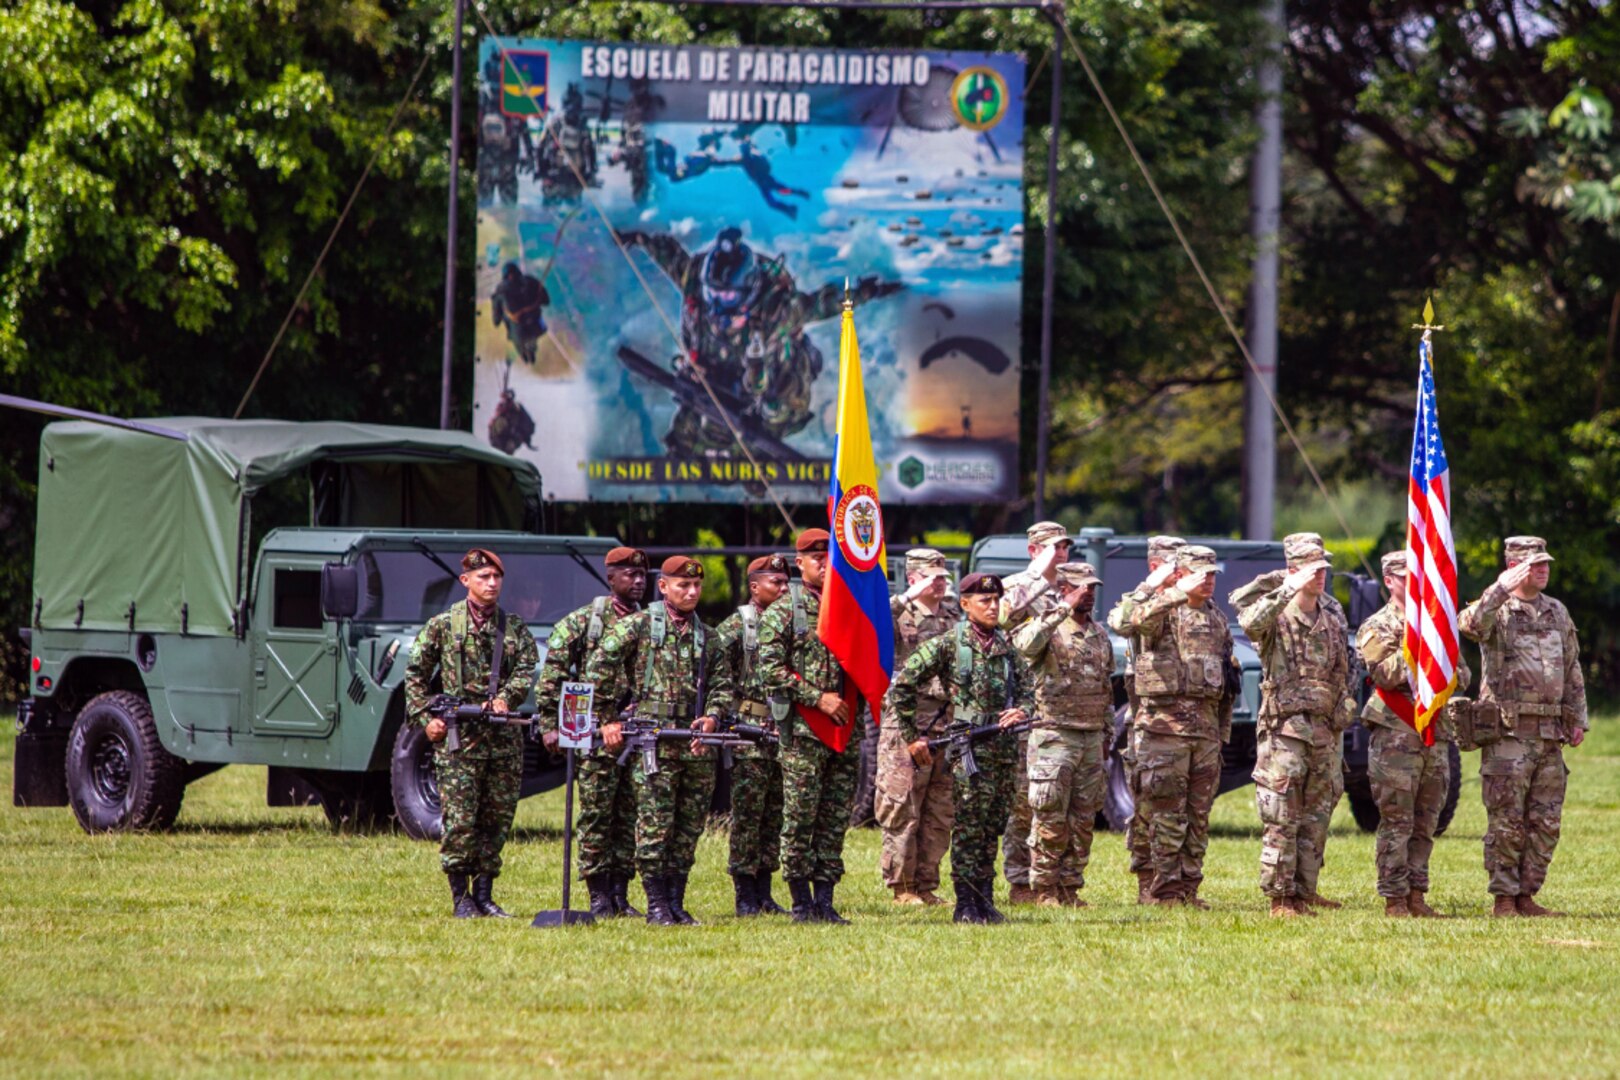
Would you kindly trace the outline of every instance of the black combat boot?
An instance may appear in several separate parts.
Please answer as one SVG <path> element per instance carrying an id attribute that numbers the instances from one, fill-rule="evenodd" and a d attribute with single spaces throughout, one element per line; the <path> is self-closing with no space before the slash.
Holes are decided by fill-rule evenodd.
<path id="1" fill-rule="evenodd" d="M 788 914 L 787 910 L 775 902 L 771 895 L 772 872 L 767 870 L 758 873 L 754 878 L 755 894 L 761 913 L 766 914 Z"/>
<path id="2" fill-rule="evenodd" d="M 617 908 L 614 901 L 612 880 L 608 875 L 593 874 L 585 876 L 585 881 L 589 895 L 589 912 L 593 918 L 611 918 L 617 916 Z"/>
<path id="3" fill-rule="evenodd" d="M 971 924 L 985 924 L 987 920 L 979 908 L 977 888 L 962 878 L 953 878 L 953 885 L 956 897 L 956 904 L 953 916 L 953 922 Z"/>
<path id="4" fill-rule="evenodd" d="M 1001 924 L 1006 922 L 1006 916 L 997 909 L 994 904 L 994 878 L 987 878 L 973 884 L 978 894 L 978 910 L 988 924 Z"/>
<path id="5" fill-rule="evenodd" d="M 489 917 L 511 918 L 511 916 L 494 902 L 491 895 L 494 875 L 490 874 L 477 875 L 474 881 L 472 891 L 474 901 L 480 914 Z"/>
<path id="6" fill-rule="evenodd" d="M 833 906 L 835 882 L 816 880 L 813 884 L 814 902 L 819 917 L 822 922 L 839 925 L 849 925 L 849 921 L 841 916 Z"/>
<path id="7" fill-rule="evenodd" d="M 670 909 L 677 922 L 683 925 L 701 925 L 684 907 L 684 901 L 689 874 L 680 874 L 667 877 L 666 881 L 670 883 L 669 892 L 669 899 Z"/>
<path id="8" fill-rule="evenodd" d="M 753 875 L 741 874 L 732 874 L 735 897 L 735 914 L 739 917 L 757 916 L 762 913 L 757 894 L 757 882 Z"/>
<path id="9" fill-rule="evenodd" d="M 468 893 L 468 875 L 457 873 L 449 873 L 448 877 L 453 903 L 453 917 L 460 919 L 480 917 L 481 913 L 475 901 Z"/>
<path id="10" fill-rule="evenodd" d="M 628 899 L 628 889 L 632 874 L 624 873 L 611 876 L 613 904 L 619 917 L 639 918 L 643 917 L 644 913 L 632 906 Z"/>
<path id="11" fill-rule="evenodd" d="M 820 922 L 820 915 L 812 896 L 811 883 L 806 879 L 786 879 L 791 898 L 791 916 L 793 921 L 803 923 Z"/>
<path id="12" fill-rule="evenodd" d="M 647 897 L 648 909 L 645 917 L 648 924 L 658 926 L 672 926 L 679 925 L 671 910 L 669 900 L 669 884 L 671 879 L 660 876 L 643 876 L 643 884 Z"/>

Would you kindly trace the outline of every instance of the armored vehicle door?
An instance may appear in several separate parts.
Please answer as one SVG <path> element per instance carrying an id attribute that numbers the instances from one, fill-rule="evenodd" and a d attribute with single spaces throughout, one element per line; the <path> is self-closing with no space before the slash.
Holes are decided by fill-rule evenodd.
<path id="1" fill-rule="evenodd" d="M 336 717 L 337 642 L 335 629 L 324 620 L 320 599 L 320 562 L 278 561 L 269 556 L 264 560 L 258 584 L 257 617 L 253 632 L 254 695 L 253 730 L 255 734 L 318 737 L 331 733 Z"/>

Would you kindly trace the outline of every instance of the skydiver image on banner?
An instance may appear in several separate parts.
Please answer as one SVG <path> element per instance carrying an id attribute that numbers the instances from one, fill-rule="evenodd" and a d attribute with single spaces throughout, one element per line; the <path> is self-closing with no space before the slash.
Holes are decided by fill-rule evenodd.
<path id="1" fill-rule="evenodd" d="M 822 502 L 834 447 L 838 316 L 847 290 L 861 326 L 875 452 L 890 502 L 968 503 L 1008 497 L 1016 488 L 1023 214 L 1022 171 L 1023 57 L 993 53 L 681 47 L 485 38 L 479 55 L 481 124 L 474 429 L 503 451 L 535 461 L 558 500 L 749 501 L 769 487 L 786 501 Z"/>

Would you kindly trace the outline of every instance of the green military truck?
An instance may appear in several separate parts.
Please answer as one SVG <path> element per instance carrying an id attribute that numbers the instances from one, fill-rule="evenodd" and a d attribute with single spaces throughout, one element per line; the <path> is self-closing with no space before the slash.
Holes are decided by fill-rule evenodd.
<path id="1" fill-rule="evenodd" d="M 1147 537 L 1117 536 L 1108 528 L 1082 528 L 1076 536 L 1072 559 L 1091 563 L 1103 580 L 1096 607 L 1098 619 L 1104 618 L 1121 596 L 1147 577 Z M 1257 753 L 1256 722 L 1260 701 L 1261 666 L 1257 652 L 1232 613 L 1228 612 L 1236 656 L 1243 670 L 1242 698 L 1234 707 L 1232 738 L 1224 748 L 1220 793 L 1251 783 Z M 1225 609 L 1225 595 L 1261 574 L 1285 568 L 1281 542 L 1196 538 L 1189 541 L 1214 548 L 1220 560 L 1221 581 L 1216 602 Z M 1108 763 L 1109 785 L 1104 814 L 1111 828 L 1122 829 L 1133 812 L 1133 802 L 1121 756 L 1130 719 L 1124 684 L 1128 647 L 1125 639 L 1112 634 L 1115 658 L 1116 735 Z M 1377 827 L 1378 815 L 1367 774 L 1368 733 L 1359 720 L 1345 735 L 1344 751 L 1346 795 L 1358 826 L 1369 831 Z M 1016 534 L 987 537 L 974 544 L 969 562 L 971 571 L 1007 575 L 1027 569 L 1029 558 L 1026 536 Z M 1348 594 L 1347 614 L 1352 632 L 1381 605 L 1380 584 L 1360 574 L 1337 572 L 1336 592 Z M 1452 782 L 1438 827 L 1443 833 L 1454 812 L 1459 794 L 1460 764 L 1455 744 L 1451 745 Z M 1358 681 L 1361 702 L 1372 690 L 1352 644 L 1353 675 Z"/>
<path id="2" fill-rule="evenodd" d="M 319 803 L 333 822 L 364 827 L 394 819 L 411 836 L 434 839 L 442 828 L 430 749 L 420 729 L 404 724 L 402 683 L 412 643 L 422 623 L 456 599 L 459 558 L 472 545 L 497 549 L 508 567 L 502 605 L 545 641 L 555 620 L 602 591 L 593 565 L 615 540 L 535 535 L 524 528 L 538 521 L 540 478 L 534 467 L 481 444 L 465 433 L 371 425 L 175 418 L 115 426 L 81 421 L 50 423 L 42 434 L 33 599 L 28 628 L 30 694 L 19 711 L 13 799 L 18 806 L 70 806 L 86 831 L 168 828 L 176 819 L 187 783 L 229 764 L 267 765 L 270 805 Z M 562 770 L 538 744 L 529 744 L 523 794 L 556 786 Z M 304 523 L 275 528 L 277 518 Z"/>

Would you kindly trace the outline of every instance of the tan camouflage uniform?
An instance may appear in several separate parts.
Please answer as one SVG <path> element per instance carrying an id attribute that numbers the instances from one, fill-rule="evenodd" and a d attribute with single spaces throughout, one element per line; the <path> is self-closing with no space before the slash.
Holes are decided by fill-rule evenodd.
<path id="1" fill-rule="evenodd" d="M 1042 904 L 1084 905 L 1075 894 L 1083 887 L 1085 866 L 1089 863 L 1095 818 L 1104 801 L 1106 755 L 1113 719 L 1113 648 L 1107 631 L 1087 614 L 1077 615 L 1061 602 L 1050 610 L 1021 624 L 1013 635 L 1013 644 L 1030 663 L 1034 674 L 1037 712 L 1029 739 L 1027 800 L 1032 811 L 1031 848 L 1031 882 Z M 1101 585 L 1092 567 L 1085 563 L 1066 563 L 1058 568 L 1055 590 Z"/>
<path id="2" fill-rule="evenodd" d="M 1484 842 L 1484 858 L 1492 896 L 1520 898 L 1520 909 L 1541 890 L 1559 837 L 1567 774 L 1561 747 L 1575 731 L 1588 729 L 1587 706 L 1576 630 L 1564 605 L 1544 592 L 1532 600 L 1518 599 L 1496 582 L 1458 616 L 1462 633 L 1480 644 L 1483 666 L 1480 700 L 1500 706 L 1505 737 L 1482 748 L 1481 780 L 1488 821 Z M 1511 537 L 1504 543 L 1507 563 L 1550 560 L 1544 540 L 1534 537 Z"/>

